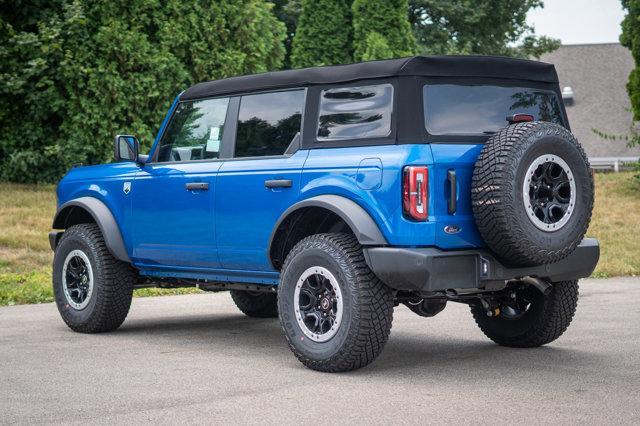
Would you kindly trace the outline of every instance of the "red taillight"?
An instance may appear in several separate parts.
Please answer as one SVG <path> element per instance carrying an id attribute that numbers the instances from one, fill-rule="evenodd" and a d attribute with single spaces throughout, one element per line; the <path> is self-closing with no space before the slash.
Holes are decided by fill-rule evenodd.
<path id="1" fill-rule="evenodd" d="M 414 220 L 421 221 L 425 221 L 428 216 L 428 171 L 427 167 L 419 166 L 409 166 L 404 168 L 403 173 L 403 210 L 406 216 Z"/>
<path id="2" fill-rule="evenodd" d="M 534 116 L 529 114 L 526 114 L 518 113 L 507 117 L 507 121 L 511 124 L 526 122 L 533 122 L 534 120 Z"/>

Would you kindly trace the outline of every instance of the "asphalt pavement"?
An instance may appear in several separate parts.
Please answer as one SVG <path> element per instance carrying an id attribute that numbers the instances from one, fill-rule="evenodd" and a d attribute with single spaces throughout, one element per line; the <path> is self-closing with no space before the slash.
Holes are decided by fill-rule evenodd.
<path id="1" fill-rule="evenodd" d="M 243 424 L 364 423 L 368 424 L 463 423 L 537 423 L 640 424 L 640 278 L 581 280 L 581 294 L 577 314 L 568 331 L 553 344 L 534 349 L 512 349 L 499 347 L 486 339 L 476 326 L 466 306 L 452 303 L 436 318 L 420 318 L 403 306 L 396 308 L 391 337 L 382 355 L 369 367 L 353 372 L 338 374 L 317 373 L 304 368 L 288 350 L 277 320 L 250 319 L 239 313 L 227 293 L 134 299 L 128 319 L 118 331 L 91 336 L 73 333 L 62 322 L 54 304 L 0 307 L 0 423 L 146 423 L 165 424 L 188 423 Z"/>

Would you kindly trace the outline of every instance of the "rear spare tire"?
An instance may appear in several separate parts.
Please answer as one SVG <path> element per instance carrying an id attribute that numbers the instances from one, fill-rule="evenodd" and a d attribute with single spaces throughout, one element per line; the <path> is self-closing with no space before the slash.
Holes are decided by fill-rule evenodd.
<path id="1" fill-rule="evenodd" d="M 499 131 L 488 140 L 475 165 L 472 184 L 472 207 L 478 230 L 488 246 L 503 260 L 512 265 L 529 266 L 557 262 L 572 253 L 584 236 L 589 224 L 593 207 L 594 193 L 593 182 L 589 164 L 583 149 L 573 135 L 563 127 L 549 122 L 529 122 L 511 125 Z"/>

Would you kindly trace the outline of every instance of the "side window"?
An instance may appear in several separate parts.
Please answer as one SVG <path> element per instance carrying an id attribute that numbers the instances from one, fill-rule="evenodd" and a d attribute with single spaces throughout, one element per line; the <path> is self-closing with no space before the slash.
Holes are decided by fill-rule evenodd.
<path id="1" fill-rule="evenodd" d="M 304 90 L 268 93 L 242 96 L 240 103 L 235 150 L 235 157 L 267 156 L 284 154 L 289 146 L 296 137 L 300 131 L 305 95 Z"/>
<path id="2" fill-rule="evenodd" d="M 321 91 L 317 137 L 317 141 L 326 141 L 346 139 L 355 139 L 385 137 L 389 136 L 391 129 L 391 119 L 393 100 L 393 86 L 389 84 L 329 89 Z"/>
<path id="3" fill-rule="evenodd" d="M 161 141 L 157 162 L 187 161 L 218 158 L 229 100 L 228 98 L 212 99 L 181 102 L 177 107 Z"/>

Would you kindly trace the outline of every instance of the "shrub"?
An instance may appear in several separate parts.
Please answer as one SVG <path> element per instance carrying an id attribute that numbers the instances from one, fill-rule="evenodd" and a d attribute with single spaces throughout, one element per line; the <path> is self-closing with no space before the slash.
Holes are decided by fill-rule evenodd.
<path id="1" fill-rule="evenodd" d="M 3 19 L 0 29 L 0 120 L 0 178 L 19 182 L 51 182 L 56 180 L 74 163 L 94 164 L 108 161 L 112 154 L 112 140 L 116 133 L 136 133 L 147 150 L 173 97 L 193 82 L 280 68 L 284 54 L 285 26 L 272 15 L 270 3 L 257 0 L 214 1 L 184 0 L 119 0 L 111 1 L 69 0 L 49 9 L 31 26 Z"/>

